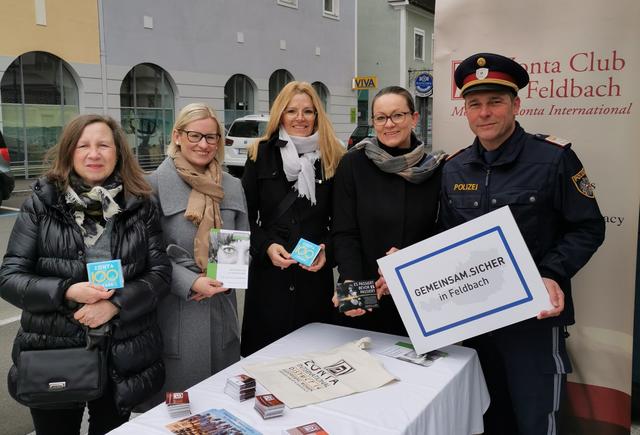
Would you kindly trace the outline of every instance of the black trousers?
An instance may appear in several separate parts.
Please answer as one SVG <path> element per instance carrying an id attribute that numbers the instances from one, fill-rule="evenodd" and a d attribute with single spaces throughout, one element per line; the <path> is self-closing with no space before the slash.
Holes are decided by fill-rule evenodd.
<path id="1" fill-rule="evenodd" d="M 30 408 L 35 429 L 37 435 L 78 435 L 80 432 L 84 408 L 65 409 L 47 410 Z M 87 403 L 89 411 L 89 435 L 102 435 L 116 428 L 129 420 L 130 412 L 123 416 L 119 414 L 112 396 L 112 392 L 109 390 L 101 397 L 93 401 Z"/>
<path id="2" fill-rule="evenodd" d="M 559 413 L 561 403 L 566 392 L 566 373 L 572 372 L 565 346 L 564 328 L 559 327 L 521 328 L 509 327 L 466 340 L 464 344 L 475 349 L 478 354 L 489 392 L 491 403 L 484 417 L 485 435 L 534 435 L 545 434 L 552 435 L 561 434 Z"/>

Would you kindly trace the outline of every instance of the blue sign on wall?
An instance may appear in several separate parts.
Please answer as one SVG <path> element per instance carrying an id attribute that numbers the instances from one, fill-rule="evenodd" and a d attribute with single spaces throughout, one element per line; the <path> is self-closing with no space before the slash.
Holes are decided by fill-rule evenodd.
<path id="1" fill-rule="evenodd" d="M 416 77 L 415 82 L 416 95 L 420 97 L 427 97 L 433 95 L 433 79 L 430 74 L 425 72 L 420 74 Z"/>

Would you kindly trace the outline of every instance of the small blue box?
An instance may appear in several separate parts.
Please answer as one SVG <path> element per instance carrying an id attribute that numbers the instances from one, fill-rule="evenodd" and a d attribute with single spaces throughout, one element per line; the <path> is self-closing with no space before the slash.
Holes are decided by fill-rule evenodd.
<path id="1" fill-rule="evenodd" d="M 91 284 L 101 285 L 108 289 L 113 289 L 122 288 L 124 285 L 123 273 L 120 259 L 89 263 L 87 264 L 88 280 Z"/>
<path id="2" fill-rule="evenodd" d="M 291 254 L 291 258 L 295 260 L 299 263 L 309 267 L 312 265 L 315 259 L 321 250 L 320 246 L 306 240 L 301 237 L 296 246 Z"/>

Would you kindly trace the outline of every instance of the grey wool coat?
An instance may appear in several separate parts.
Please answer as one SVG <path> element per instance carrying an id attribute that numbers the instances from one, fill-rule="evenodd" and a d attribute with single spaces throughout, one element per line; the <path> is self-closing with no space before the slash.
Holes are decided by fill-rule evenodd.
<path id="1" fill-rule="evenodd" d="M 162 331 L 164 343 L 164 360 L 166 367 L 166 381 L 162 391 L 182 391 L 234 363 L 240 359 L 240 338 L 235 289 L 228 294 L 221 293 L 199 302 L 188 300 L 191 285 L 199 275 L 172 260 L 173 269 L 170 294 L 161 301 L 158 308 L 158 321 Z M 148 177 L 159 202 L 161 214 L 161 224 L 166 245 L 176 244 L 192 255 L 196 226 L 184 216 L 191 188 L 179 177 L 172 158 L 168 158 Z M 220 205 L 224 229 L 248 230 L 249 226 L 244 191 L 239 180 L 225 172 L 223 178 L 224 198 Z M 158 395 L 152 406 L 165 400 L 163 396 Z"/>

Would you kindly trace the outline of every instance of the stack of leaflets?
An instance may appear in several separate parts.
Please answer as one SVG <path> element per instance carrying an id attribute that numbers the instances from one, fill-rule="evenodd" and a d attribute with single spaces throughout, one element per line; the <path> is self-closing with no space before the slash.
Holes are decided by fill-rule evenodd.
<path id="1" fill-rule="evenodd" d="M 282 435 L 329 435 L 317 422 L 313 422 L 282 431 Z"/>
<path id="2" fill-rule="evenodd" d="M 254 407 L 262 417 L 263 419 L 267 419 L 277 417 L 282 415 L 284 411 L 284 404 L 273 395 L 271 394 L 262 395 L 256 396 L 255 401 Z"/>
<path id="3" fill-rule="evenodd" d="M 188 392 L 167 392 L 166 395 L 165 401 L 169 414 L 172 418 L 176 418 L 186 416 L 191 414 L 189 398 Z"/>
<path id="4" fill-rule="evenodd" d="M 224 390 L 225 393 L 231 397 L 241 402 L 255 396 L 256 383 L 254 378 L 252 378 L 245 374 L 242 374 L 234 376 L 228 378 Z"/>
<path id="5" fill-rule="evenodd" d="M 366 281 L 354 281 L 342 283 L 338 283 L 336 287 L 336 293 L 339 304 L 339 311 L 343 312 L 355 309 L 369 309 L 378 307 L 378 301 L 374 281 L 370 280 Z"/>

